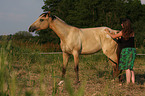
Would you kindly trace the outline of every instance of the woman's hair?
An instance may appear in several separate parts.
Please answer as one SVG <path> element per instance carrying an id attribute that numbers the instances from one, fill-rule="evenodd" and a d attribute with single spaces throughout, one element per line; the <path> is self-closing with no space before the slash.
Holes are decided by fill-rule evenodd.
<path id="1" fill-rule="evenodd" d="M 122 19 L 123 28 L 122 31 L 122 36 L 126 39 L 124 40 L 128 40 L 131 35 L 132 35 L 133 31 L 133 29 L 131 27 L 131 21 L 128 19 Z"/>

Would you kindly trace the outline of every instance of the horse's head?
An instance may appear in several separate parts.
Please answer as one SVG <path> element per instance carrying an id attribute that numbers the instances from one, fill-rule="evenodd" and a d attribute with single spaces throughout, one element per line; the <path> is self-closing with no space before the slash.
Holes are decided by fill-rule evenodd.
<path id="1" fill-rule="evenodd" d="M 29 31 L 30 32 L 32 32 L 40 30 L 47 29 L 49 25 L 51 17 L 50 19 L 50 12 L 45 12 L 47 13 L 42 13 L 36 21 L 31 25 L 30 24 Z"/>

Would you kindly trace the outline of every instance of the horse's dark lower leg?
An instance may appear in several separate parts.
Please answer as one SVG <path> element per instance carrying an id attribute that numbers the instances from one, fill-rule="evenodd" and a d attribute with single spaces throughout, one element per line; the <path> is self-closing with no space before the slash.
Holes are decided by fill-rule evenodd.
<path id="1" fill-rule="evenodd" d="M 75 66 L 74 71 L 75 69 L 76 77 L 76 83 L 77 83 L 81 82 L 79 80 L 79 66 L 77 66 L 79 65 Z"/>
<path id="2" fill-rule="evenodd" d="M 118 77 L 120 84 L 123 80 L 123 77 L 121 73 L 122 73 L 122 69 L 121 71 L 119 70 L 118 69 L 118 68 L 114 69 L 113 70 L 113 78 L 114 78 Z"/>
<path id="3" fill-rule="evenodd" d="M 115 78 L 117 74 L 116 64 L 115 64 L 111 67 L 113 67 L 113 78 Z"/>
<path id="4" fill-rule="evenodd" d="M 119 71 L 119 79 L 118 77 L 119 81 L 119 82 L 123 82 L 123 79 L 122 70 L 119 70 L 119 66 L 120 54 L 122 49 L 120 48 L 122 48 L 120 44 L 118 42 L 117 53 L 117 68 Z"/>
<path id="5" fill-rule="evenodd" d="M 66 71 L 66 67 L 65 69 L 63 65 L 62 72 L 62 76 L 61 80 L 58 84 L 59 86 L 63 84 L 64 82 L 65 75 Z"/>
<path id="6" fill-rule="evenodd" d="M 63 53 L 63 62 L 62 75 L 62 79 L 64 79 L 66 71 L 66 68 L 68 64 L 69 54 L 68 54 L 64 52 Z"/>
<path id="7" fill-rule="evenodd" d="M 66 71 L 66 68 L 63 67 L 62 72 L 62 79 L 64 79 Z"/>
<path id="8" fill-rule="evenodd" d="M 75 50 L 74 49 L 73 53 L 75 65 L 74 69 L 76 74 L 76 84 L 79 83 L 79 65 L 78 67 L 79 63 L 79 52 Z"/>
<path id="9" fill-rule="evenodd" d="M 122 71 L 121 69 L 119 77 L 119 81 L 120 83 L 123 82 L 123 78 Z"/>
<path id="10" fill-rule="evenodd" d="M 121 71 L 117 69 L 119 68 L 113 68 L 113 76 L 114 78 L 119 76 L 120 72 Z"/>

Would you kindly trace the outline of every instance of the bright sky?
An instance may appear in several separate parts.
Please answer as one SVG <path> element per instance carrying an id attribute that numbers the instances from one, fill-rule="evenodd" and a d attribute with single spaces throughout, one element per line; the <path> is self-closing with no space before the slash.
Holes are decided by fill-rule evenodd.
<path id="1" fill-rule="evenodd" d="M 44 5 L 43 0 L 0 0 L 0 35 L 5 35 L 14 34 L 19 31 L 28 31 L 28 29 L 29 25 L 33 23 L 38 17 L 42 12 L 41 6 L 42 7 Z M 145 4 L 145 0 L 141 0 L 142 4 Z"/>
<path id="2" fill-rule="evenodd" d="M 28 29 L 29 25 L 33 23 L 39 16 L 39 15 L 44 11 L 40 8 L 44 5 L 43 0 L 0 0 L 0 35 L 6 35 L 13 34 L 19 31 L 28 31 Z"/>
<path id="3" fill-rule="evenodd" d="M 141 3 L 144 4 L 145 4 L 145 0 L 141 0 Z"/>

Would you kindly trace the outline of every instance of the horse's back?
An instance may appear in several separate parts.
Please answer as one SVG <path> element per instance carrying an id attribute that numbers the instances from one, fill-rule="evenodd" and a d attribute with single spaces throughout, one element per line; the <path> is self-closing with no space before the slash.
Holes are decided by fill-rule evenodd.
<path id="1" fill-rule="evenodd" d="M 117 43 L 109 36 L 105 30 L 106 28 L 113 32 L 114 30 L 111 29 L 107 27 L 98 27 L 94 28 L 87 28 L 81 29 L 82 46 L 82 54 L 83 52 L 86 53 L 84 52 L 92 53 L 90 52 L 94 53 L 102 49 L 104 54 L 111 59 L 116 62 L 116 55 Z"/>
<path id="2" fill-rule="evenodd" d="M 86 28 L 82 29 L 84 28 L 80 29 L 80 35 L 82 43 L 82 47 L 81 54 L 91 54 L 96 52 L 100 50 L 101 50 L 102 45 L 101 47 L 100 35 L 102 31 L 103 33 L 103 29 L 104 31 L 105 27 L 98 27 L 96 28 Z"/>

